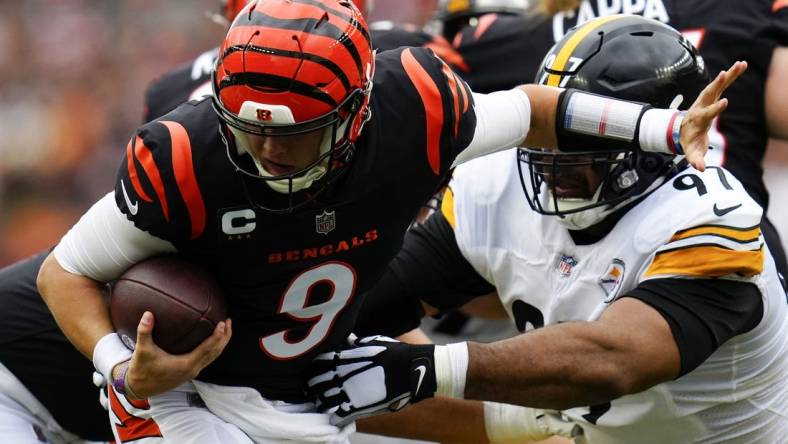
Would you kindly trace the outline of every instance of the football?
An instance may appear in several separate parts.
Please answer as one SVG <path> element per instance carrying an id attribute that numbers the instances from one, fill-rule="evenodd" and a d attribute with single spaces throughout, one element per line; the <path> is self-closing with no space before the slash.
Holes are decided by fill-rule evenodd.
<path id="1" fill-rule="evenodd" d="M 117 332 L 126 346 L 134 350 L 138 323 L 146 310 L 154 314 L 153 340 L 162 349 L 173 354 L 187 353 L 192 350 L 211 334 L 218 322 L 226 319 L 226 307 L 224 295 L 218 282 L 208 271 L 197 265 L 176 256 L 158 256 L 136 264 L 123 273 L 111 287 L 110 296 L 111 318 Z"/>

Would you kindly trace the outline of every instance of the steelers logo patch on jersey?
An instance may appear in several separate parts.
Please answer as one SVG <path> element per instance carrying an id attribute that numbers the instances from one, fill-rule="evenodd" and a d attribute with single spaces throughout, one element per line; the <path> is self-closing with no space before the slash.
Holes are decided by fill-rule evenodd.
<path id="1" fill-rule="evenodd" d="M 606 296 L 604 302 L 609 303 L 615 300 L 618 296 L 619 291 L 624 280 L 625 264 L 621 259 L 613 259 L 610 265 L 604 274 L 599 278 L 598 283 L 605 292 Z"/>

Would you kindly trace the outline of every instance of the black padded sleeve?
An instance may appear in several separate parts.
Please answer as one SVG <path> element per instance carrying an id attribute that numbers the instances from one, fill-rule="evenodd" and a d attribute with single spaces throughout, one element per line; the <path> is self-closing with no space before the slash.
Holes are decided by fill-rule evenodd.
<path id="1" fill-rule="evenodd" d="M 461 253 L 457 245 L 453 230 L 441 212 L 436 212 L 425 223 L 410 230 L 406 236 L 402 249 L 392 261 L 383 277 L 373 289 L 368 292 L 354 331 L 357 335 L 382 334 L 397 336 L 417 327 L 423 314 L 419 299 L 443 311 L 459 307 L 474 298 L 491 292 L 496 289 L 477 273 Z"/>
<path id="2" fill-rule="evenodd" d="M 763 304 L 760 292 L 755 284 L 721 279 L 648 279 L 626 295 L 641 300 L 659 311 L 669 324 L 681 356 L 681 370 L 679 376 L 683 376 L 696 368 L 710 356 L 719 346 L 734 336 L 748 332 L 759 323 L 763 315 Z"/>

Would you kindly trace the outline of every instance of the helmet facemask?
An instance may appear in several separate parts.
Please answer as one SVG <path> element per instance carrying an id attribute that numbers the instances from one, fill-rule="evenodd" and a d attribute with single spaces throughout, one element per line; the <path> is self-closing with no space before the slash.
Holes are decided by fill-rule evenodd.
<path id="1" fill-rule="evenodd" d="M 368 90 L 354 93 L 333 112 L 314 120 L 295 124 L 288 108 L 283 106 L 258 104 L 253 102 L 245 102 L 238 115 L 223 109 L 221 103 L 214 99 L 213 106 L 223 123 L 226 130 L 224 136 L 228 159 L 243 177 L 245 186 L 264 183 L 274 191 L 288 197 L 286 208 L 277 208 L 255 201 L 255 205 L 267 211 L 278 212 L 290 212 L 317 197 L 347 169 L 355 151 L 355 145 L 349 138 L 350 129 L 356 119 L 362 119 L 361 125 L 369 119 L 369 111 L 364 106 L 369 94 Z M 275 174 L 266 170 L 259 158 L 254 155 L 251 146 L 255 137 L 287 137 L 307 134 L 314 132 L 321 132 L 317 158 L 306 166 L 284 174 Z M 274 123 L 263 125 L 253 117 L 262 112 Z M 358 115 L 363 106 L 365 115 Z"/>
<path id="2" fill-rule="evenodd" d="M 369 101 L 374 71 L 374 58 L 365 21 L 353 3 L 335 0 L 303 3 L 258 0 L 249 4 L 234 20 L 222 46 L 213 74 L 213 107 L 220 120 L 228 157 L 241 176 L 248 196 L 259 195 L 263 199 L 254 199 L 251 203 L 261 209 L 273 212 L 290 212 L 312 201 L 346 172 L 355 151 L 355 143 L 365 122 L 370 118 Z M 303 24 L 304 30 L 292 29 L 282 23 Z M 284 22 L 279 16 L 299 17 Z"/>
<path id="3" fill-rule="evenodd" d="M 604 152 L 594 151 L 571 153 L 561 153 L 529 148 L 518 148 L 518 168 L 521 182 L 527 201 L 533 210 L 544 215 L 558 216 L 561 223 L 571 229 L 584 229 L 596 224 L 612 213 L 661 185 L 667 172 L 674 167 L 670 156 L 626 150 Z"/>
<path id="4" fill-rule="evenodd" d="M 648 104 L 655 107 L 687 109 L 707 83 L 708 78 L 704 62 L 695 49 L 678 31 L 658 21 L 638 16 L 622 14 L 594 19 L 570 30 L 546 55 L 537 73 L 535 83 L 567 88 Z M 560 152 L 546 153 L 539 149 L 521 147 L 518 151 L 518 166 L 522 185 L 530 206 L 541 214 L 558 216 L 562 224 L 571 229 L 585 229 L 601 222 L 609 215 L 644 197 L 664 183 L 677 169 L 678 158 L 668 155 L 632 150 L 610 150 L 605 147 L 587 146 L 583 152 Z M 584 189 L 574 182 L 579 170 L 594 179 L 593 187 L 586 185 Z M 566 190 L 570 187 L 576 187 L 574 196 Z"/>

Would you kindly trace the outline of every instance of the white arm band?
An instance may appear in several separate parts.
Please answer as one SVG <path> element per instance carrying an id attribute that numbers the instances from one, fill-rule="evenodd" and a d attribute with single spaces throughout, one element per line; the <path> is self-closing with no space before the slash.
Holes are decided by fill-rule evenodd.
<path id="1" fill-rule="evenodd" d="M 534 441 L 541 441 L 554 436 L 561 436 L 569 438 L 573 438 L 583 434 L 582 428 L 570 421 L 563 419 L 558 412 L 548 412 L 544 410 L 507 404 L 483 401 L 485 428 L 488 439 L 491 444 L 511 444 Z"/>
<path id="2" fill-rule="evenodd" d="M 525 139 L 530 128 L 531 112 L 530 101 L 526 92 L 519 88 L 506 91 L 500 91 L 487 94 L 473 93 L 476 124 L 474 135 L 470 144 L 456 157 L 452 167 L 474 158 L 519 146 Z"/>
<path id="3" fill-rule="evenodd" d="M 567 90 L 562 94 L 559 104 L 559 118 L 556 130 L 559 141 L 559 148 L 568 152 L 575 151 L 579 148 L 584 149 L 583 144 L 604 144 L 605 140 L 617 141 L 619 146 L 628 146 L 645 151 L 677 155 L 682 155 L 683 151 L 679 143 L 680 129 L 684 114 L 678 110 L 649 108 L 642 104 L 620 100 L 576 90 Z M 578 140 L 576 136 L 586 138 Z"/>
<path id="4" fill-rule="evenodd" d="M 101 282 L 106 282 L 118 277 L 132 265 L 146 258 L 159 254 L 176 252 L 175 248 L 171 243 L 139 229 L 117 208 L 113 191 L 95 203 L 65 235 L 54 249 L 54 256 L 61 267 L 72 274 L 82 275 Z"/>
<path id="5" fill-rule="evenodd" d="M 640 146 L 643 151 L 681 155 L 685 154 L 679 142 L 680 131 L 680 127 L 684 117 L 684 113 L 671 109 L 657 109 L 653 108 L 647 110 L 642 117 L 640 125 L 639 140 Z"/>
<path id="6" fill-rule="evenodd" d="M 460 399 L 464 398 L 466 378 L 469 361 L 468 347 L 466 342 L 461 342 L 441 346 L 441 345 L 436 346 L 434 351 L 437 394 Z"/>
<path id="7" fill-rule="evenodd" d="M 93 351 L 92 360 L 95 368 L 104 378 L 105 382 L 112 381 L 112 370 L 117 364 L 131 359 L 132 353 L 124 344 L 117 333 L 113 332 L 102 337 L 97 343 Z M 96 382 L 96 378 L 94 374 L 94 383 Z"/>

